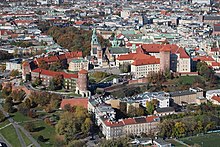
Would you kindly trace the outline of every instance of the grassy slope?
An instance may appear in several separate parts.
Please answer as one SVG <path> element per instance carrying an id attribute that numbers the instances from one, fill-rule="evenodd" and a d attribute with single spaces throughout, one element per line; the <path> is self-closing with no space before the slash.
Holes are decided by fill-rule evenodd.
<path id="1" fill-rule="evenodd" d="M 180 139 L 182 141 L 185 143 L 189 144 L 190 145 L 198 144 L 205 147 L 212 147 L 217 146 L 215 147 L 219 146 L 220 142 L 220 133 L 214 133 L 210 134 L 206 134 L 202 136 L 198 136 L 188 137 Z"/>
<path id="2" fill-rule="evenodd" d="M 1 130 L 0 131 L 0 132 L 10 144 L 14 147 L 21 147 L 20 143 L 15 130 L 13 126 L 11 125 Z"/>

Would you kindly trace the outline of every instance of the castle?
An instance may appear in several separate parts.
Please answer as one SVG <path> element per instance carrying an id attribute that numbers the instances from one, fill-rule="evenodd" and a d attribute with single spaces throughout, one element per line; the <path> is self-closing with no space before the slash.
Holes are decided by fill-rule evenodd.
<path id="1" fill-rule="evenodd" d="M 44 61 L 48 63 L 49 64 L 54 63 L 52 62 L 63 61 L 62 64 L 66 64 L 71 60 L 69 59 L 78 58 L 78 56 L 81 56 L 81 53 L 71 52 L 72 53 L 67 53 L 63 55 L 62 55 L 47 57 L 38 58 L 33 61 L 27 62 L 29 61 L 25 61 L 22 65 L 22 79 L 25 81 L 29 81 L 33 82 L 37 79 L 39 78 L 44 86 L 47 87 L 49 86 L 51 81 L 54 77 L 59 76 L 63 79 L 63 88 L 73 91 L 77 94 L 79 94 L 83 97 L 88 97 L 92 94 L 91 93 L 88 89 L 88 73 L 85 69 L 81 69 L 77 74 L 62 72 L 47 70 L 39 67 L 40 61 Z"/>

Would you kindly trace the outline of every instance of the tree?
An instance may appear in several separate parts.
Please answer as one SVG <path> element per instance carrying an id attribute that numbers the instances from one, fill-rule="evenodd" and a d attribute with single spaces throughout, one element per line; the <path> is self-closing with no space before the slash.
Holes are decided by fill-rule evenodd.
<path id="1" fill-rule="evenodd" d="M 49 70 L 55 71 L 59 71 L 63 69 L 62 66 L 61 62 L 57 62 L 59 61 L 56 62 L 51 64 L 49 68 Z"/>
<path id="2" fill-rule="evenodd" d="M 76 107 L 73 112 L 69 112 L 67 111 L 63 113 L 60 117 L 60 119 L 56 125 L 55 128 L 56 128 L 56 132 L 60 135 L 64 135 L 66 142 L 68 142 L 77 137 L 77 134 L 82 132 L 85 133 L 90 130 L 89 129 L 91 124 L 91 121 L 90 116 L 85 108 L 81 107 Z"/>
<path id="3" fill-rule="evenodd" d="M 41 60 L 38 65 L 40 69 L 41 68 L 47 70 L 49 69 L 49 66 L 47 62 L 43 60 Z"/>
<path id="4" fill-rule="evenodd" d="M 12 70 L 10 74 L 10 76 L 14 77 L 19 76 L 19 71 L 17 70 Z"/>
<path id="5" fill-rule="evenodd" d="M 9 53 L 6 51 L 0 50 L 0 61 L 13 58 L 13 54 Z M 1 42 L 1 41 L 0 40 L 0 42 Z"/>
<path id="6" fill-rule="evenodd" d="M 2 97 L 6 99 L 11 93 L 12 92 L 12 88 L 11 85 L 8 87 L 4 87 L 2 90 Z"/>
<path id="7" fill-rule="evenodd" d="M 3 106 L 3 107 L 5 111 L 10 113 L 14 112 L 13 103 L 12 98 L 11 97 L 7 97 L 5 100 L 5 102 Z"/>
<path id="8" fill-rule="evenodd" d="M 1 110 L 0 112 L 0 122 L 4 121 L 5 120 L 5 116 Z"/>
<path id="9" fill-rule="evenodd" d="M 24 127 L 27 131 L 32 132 L 36 131 L 35 130 L 35 126 L 34 123 L 30 122 L 26 123 L 25 123 Z"/>
<path id="10" fill-rule="evenodd" d="M 37 86 L 41 85 L 42 84 L 42 80 L 40 78 L 36 78 L 32 84 L 32 86 L 36 87 Z"/>
<path id="11" fill-rule="evenodd" d="M 172 136 L 177 137 L 184 137 L 186 133 L 186 127 L 184 123 L 182 122 L 176 122 L 173 129 L 173 132 Z"/>
<path id="12" fill-rule="evenodd" d="M 5 65 L 1 65 L 1 68 L 0 68 L 3 73 L 6 69 L 6 66 Z"/>
<path id="13" fill-rule="evenodd" d="M 76 133 L 80 132 L 79 131 L 76 125 L 76 119 L 73 114 L 73 113 L 68 112 L 64 112 L 62 116 L 61 114 L 61 118 L 58 122 L 55 127 L 56 128 L 56 132 L 60 135 L 64 135 L 66 142 L 68 142 L 73 139 L 75 138 Z"/>
<path id="14" fill-rule="evenodd" d="M 149 101 L 151 102 L 147 101 L 146 102 L 146 109 L 148 113 L 149 114 L 153 114 L 155 108 L 153 102 Z"/>
<path id="15" fill-rule="evenodd" d="M 196 68 L 197 66 L 197 70 L 201 76 L 202 76 L 209 80 L 211 78 L 214 76 L 214 71 L 210 68 L 206 62 L 198 62 Z"/>
<path id="16" fill-rule="evenodd" d="M 11 94 L 11 98 L 12 97 L 14 101 L 16 101 L 20 102 L 24 100 L 26 93 L 22 90 L 13 90 Z"/>
<path id="17" fill-rule="evenodd" d="M 131 65 L 129 63 L 125 63 L 121 65 L 120 64 L 119 68 L 122 73 L 127 73 L 131 71 Z"/>
<path id="18" fill-rule="evenodd" d="M 70 142 L 67 146 L 68 147 L 83 147 L 86 143 L 82 141 L 78 140 L 74 140 Z"/>
<path id="19" fill-rule="evenodd" d="M 84 134 L 88 133 L 92 124 L 92 122 L 90 118 L 86 118 L 83 124 L 82 123 L 81 129 Z"/>
<path id="20" fill-rule="evenodd" d="M 30 109 L 32 104 L 31 105 L 31 100 L 28 98 L 26 98 L 24 102 L 25 106 L 26 107 Z"/>
<path id="21" fill-rule="evenodd" d="M 43 136 L 41 135 L 37 137 L 39 138 L 37 140 L 41 142 L 45 142 L 45 140 Z"/>
<path id="22" fill-rule="evenodd" d="M 62 89 L 63 85 L 63 76 L 61 75 L 56 75 L 55 78 L 54 76 L 50 82 L 49 89 L 53 90 L 57 90 Z"/>
<path id="23" fill-rule="evenodd" d="M 159 126 L 159 128 L 160 136 L 164 138 L 168 138 L 171 137 L 171 136 L 173 132 L 172 132 L 174 124 L 175 124 L 173 120 L 169 120 L 165 119 Z"/>

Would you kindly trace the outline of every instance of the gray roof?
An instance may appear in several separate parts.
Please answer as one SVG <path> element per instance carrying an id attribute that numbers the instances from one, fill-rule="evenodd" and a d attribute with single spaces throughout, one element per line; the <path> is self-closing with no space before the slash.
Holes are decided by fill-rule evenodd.
<path id="1" fill-rule="evenodd" d="M 204 15 L 204 20 L 219 20 L 220 22 L 220 16 L 216 16 L 206 15 L 205 17 Z"/>
<path id="2" fill-rule="evenodd" d="M 186 90 L 184 91 L 179 91 L 171 92 L 169 93 L 171 97 L 181 96 L 188 95 L 195 94 L 197 93 L 192 91 Z"/>
<path id="3" fill-rule="evenodd" d="M 214 31 L 220 31 L 220 24 L 219 26 L 215 25 L 217 26 L 214 26 Z"/>
<path id="4" fill-rule="evenodd" d="M 172 112 L 176 110 L 172 107 L 166 107 L 164 108 L 157 108 L 156 111 L 158 113 L 168 112 Z"/>
<path id="5" fill-rule="evenodd" d="M 167 145 L 172 144 L 168 142 L 167 142 L 164 140 L 160 138 L 156 139 L 153 141 L 161 145 L 161 146 L 164 145 L 162 146 Z"/>
<path id="6" fill-rule="evenodd" d="M 122 54 L 129 53 L 129 49 L 128 48 L 120 47 L 110 47 L 109 50 L 110 53 L 113 54 Z"/>

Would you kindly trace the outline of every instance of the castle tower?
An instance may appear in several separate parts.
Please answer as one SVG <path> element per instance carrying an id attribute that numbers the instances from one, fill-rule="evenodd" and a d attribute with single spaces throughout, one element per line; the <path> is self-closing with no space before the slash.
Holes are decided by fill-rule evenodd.
<path id="1" fill-rule="evenodd" d="M 31 79 L 31 70 L 30 65 L 26 60 L 22 65 L 22 79 L 25 81 L 30 81 Z"/>
<path id="2" fill-rule="evenodd" d="M 170 70 L 170 55 L 171 49 L 166 45 L 164 45 L 164 47 L 160 49 L 160 70 L 161 72 L 165 72 L 166 70 Z"/>
<path id="3" fill-rule="evenodd" d="M 77 94 L 81 94 L 83 97 L 87 97 L 91 95 L 90 91 L 88 91 L 88 71 L 84 69 L 81 69 L 78 73 L 78 77 L 76 85 L 76 92 Z"/>
<path id="4" fill-rule="evenodd" d="M 93 31 L 91 43 L 91 53 L 90 51 L 91 56 L 93 56 L 97 57 L 98 61 L 98 64 L 101 65 L 102 65 L 102 62 L 103 54 L 101 46 L 98 40 L 98 38 L 96 34 L 96 29 L 93 30 Z"/>

